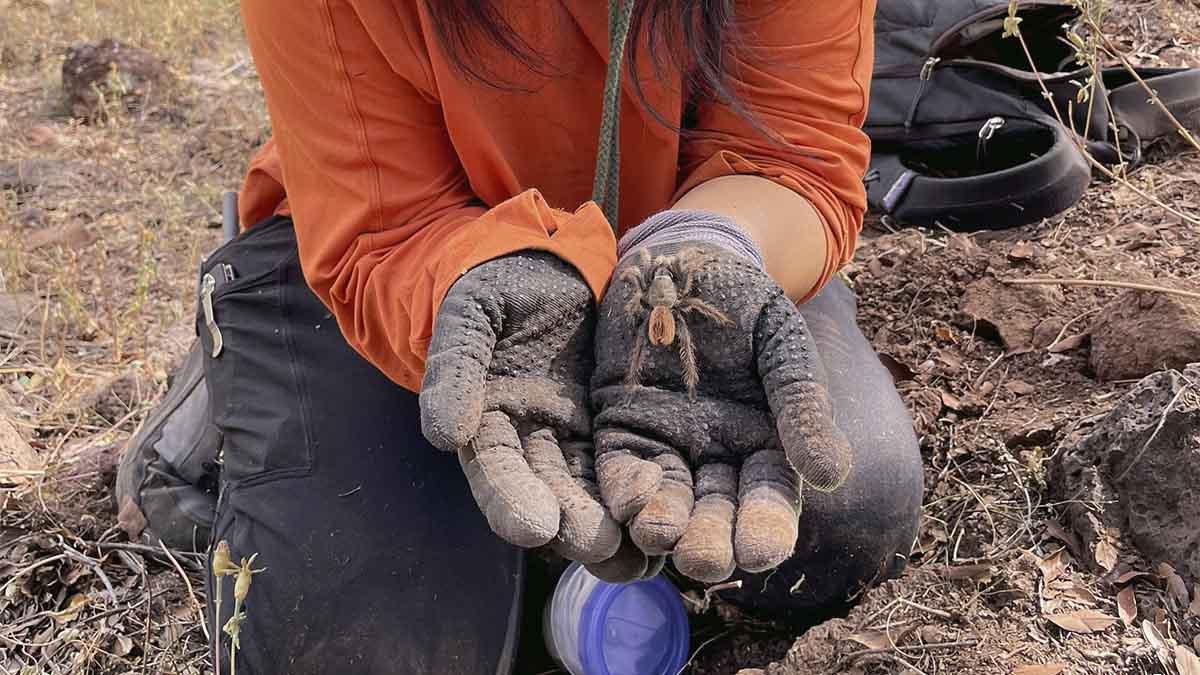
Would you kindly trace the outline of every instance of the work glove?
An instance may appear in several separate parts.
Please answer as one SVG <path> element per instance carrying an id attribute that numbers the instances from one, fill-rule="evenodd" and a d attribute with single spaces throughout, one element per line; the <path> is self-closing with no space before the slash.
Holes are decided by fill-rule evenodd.
<path id="1" fill-rule="evenodd" d="M 508 542 L 528 549 L 548 544 L 566 558 L 590 563 L 611 558 L 621 542 L 620 528 L 601 504 L 594 476 L 587 389 L 594 362 L 592 352 L 596 310 L 590 290 L 578 273 L 564 261 L 547 253 L 522 251 L 475 266 L 452 285 L 439 308 L 429 348 L 420 398 L 422 432 L 434 446 L 457 455 L 475 499 L 493 531 Z"/>
<path id="2" fill-rule="evenodd" d="M 628 523 L 629 538 L 620 555 L 594 568 L 606 577 L 637 578 L 667 553 L 680 573 L 711 584 L 729 578 L 737 567 L 752 573 L 772 569 L 791 556 L 796 543 L 802 486 L 823 491 L 835 490 L 846 479 L 852 461 L 847 440 L 834 424 L 823 368 L 802 315 L 764 270 L 760 251 L 732 220 L 707 212 L 669 211 L 656 215 L 621 239 L 617 269 L 600 308 L 596 339 L 596 365 L 591 394 L 595 413 L 596 472 L 603 500 L 619 523 Z"/>

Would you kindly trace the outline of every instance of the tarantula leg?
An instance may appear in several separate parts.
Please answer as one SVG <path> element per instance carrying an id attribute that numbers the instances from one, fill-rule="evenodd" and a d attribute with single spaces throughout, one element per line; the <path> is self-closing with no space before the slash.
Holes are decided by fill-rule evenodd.
<path id="1" fill-rule="evenodd" d="M 641 372 L 644 362 L 645 348 L 648 338 L 646 329 L 647 319 L 638 328 L 635 334 L 634 345 L 630 357 L 630 364 L 625 379 L 625 385 L 635 386 L 641 383 Z"/>
<path id="2" fill-rule="evenodd" d="M 678 305 L 681 312 L 695 312 L 723 326 L 728 327 L 733 326 L 734 322 L 723 312 L 704 301 L 695 297 L 688 297 L 681 300 Z"/>
<path id="3" fill-rule="evenodd" d="M 679 351 L 683 380 L 688 392 L 689 399 L 694 401 L 699 379 L 699 374 L 694 344 L 692 340 L 689 327 L 681 313 L 677 321 L 677 326 L 679 342 Z"/>

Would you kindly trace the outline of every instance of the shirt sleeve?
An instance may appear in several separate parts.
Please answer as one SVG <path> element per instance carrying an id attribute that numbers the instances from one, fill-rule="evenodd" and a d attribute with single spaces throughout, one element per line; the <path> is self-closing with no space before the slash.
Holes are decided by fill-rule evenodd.
<path id="1" fill-rule="evenodd" d="M 737 3 L 740 43 L 730 50 L 728 71 L 731 89 L 752 119 L 748 119 L 730 106 L 713 100 L 699 101 L 695 111 L 695 131 L 685 136 L 681 144 L 679 197 L 701 183 L 724 175 L 760 175 L 799 193 L 815 207 L 826 229 L 827 261 L 818 289 L 852 256 L 867 203 L 862 179 L 869 161 L 870 142 L 860 128 L 866 116 L 873 55 L 873 0 L 813 2 L 794 0 L 766 3 L 741 0 Z"/>
<path id="2" fill-rule="evenodd" d="M 599 298 L 615 261 L 615 242 L 600 210 L 591 202 L 572 214 L 550 208 L 538 192 L 531 189 L 489 209 L 473 194 L 446 129 L 441 107 L 424 74 L 428 56 L 417 52 L 419 40 L 409 40 L 413 73 L 400 73 L 376 46 L 354 6 L 344 0 L 319 0 L 282 4 L 268 0 L 243 0 L 242 9 L 247 36 L 266 97 L 306 281 L 335 316 L 348 343 L 394 381 L 411 390 L 418 391 L 437 306 L 455 279 L 477 264 L 521 249 L 551 251 L 575 267 Z"/>

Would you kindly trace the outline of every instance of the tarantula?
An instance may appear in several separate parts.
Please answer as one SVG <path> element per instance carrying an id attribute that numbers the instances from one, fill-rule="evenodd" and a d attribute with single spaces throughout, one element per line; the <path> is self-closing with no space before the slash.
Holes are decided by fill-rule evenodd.
<path id="1" fill-rule="evenodd" d="M 631 294 L 624 308 L 629 320 L 638 325 L 629 368 L 626 378 L 626 384 L 639 384 L 647 342 L 656 347 L 669 347 L 678 339 L 678 347 L 684 383 L 690 397 L 694 397 L 699 378 L 695 349 L 686 319 L 686 313 L 695 313 L 720 325 L 728 327 L 734 324 L 725 313 L 692 294 L 696 274 L 712 259 L 697 248 L 687 248 L 672 256 L 652 257 L 645 247 L 638 252 L 639 263 L 625 268 L 618 277 L 631 286 Z"/>

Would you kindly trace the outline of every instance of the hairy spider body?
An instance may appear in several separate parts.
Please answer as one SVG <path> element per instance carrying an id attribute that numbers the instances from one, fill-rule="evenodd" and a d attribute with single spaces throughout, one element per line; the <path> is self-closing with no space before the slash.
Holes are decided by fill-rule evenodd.
<path id="1" fill-rule="evenodd" d="M 626 315 L 638 326 L 626 380 L 628 384 L 639 384 L 647 345 L 666 349 L 677 342 L 683 379 L 689 395 L 694 398 L 699 376 L 695 348 L 686 315 L 691 312 L 723 326 L 733 326 L 732 322 L 725 313 L 692 294 L 696 275 L 709 259 L 701 250 L 692 248 L 685 249 L 674 255 L 653 257 L 646 248 L 639 250 L 639 264 L 629 266 L 622 271 L 619 278 L 630 286 L 630 296 L 625 306 Z"/>

